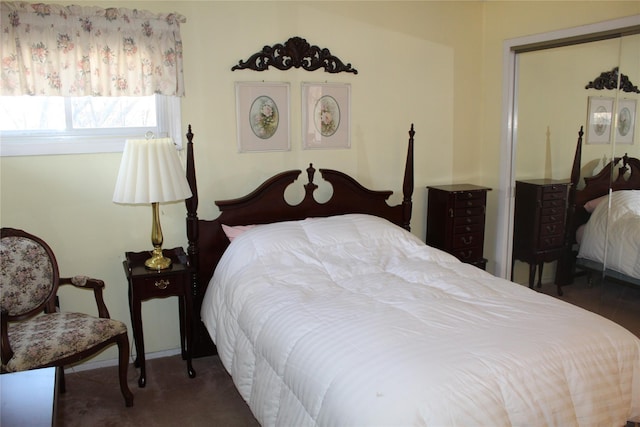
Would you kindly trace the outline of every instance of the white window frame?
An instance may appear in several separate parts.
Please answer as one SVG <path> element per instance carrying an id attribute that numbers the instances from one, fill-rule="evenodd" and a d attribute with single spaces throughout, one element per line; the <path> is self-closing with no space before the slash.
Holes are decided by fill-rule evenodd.
<path id="1" fill-rule="evenodd" d="M 181 120 L 181 103 L 179 97 L 158 95 L 156 100 L 157 126 L 152 128 L 101 129 L 89 129 L 78 131 L 72 136 L 64 136 L 56 135 L 52 132 L 34 132 L 28 135 L 10 135 L 0 132 L 0 157 L 19 156 L 83 154 L 123 152 L 126 139 L 144 138 L 148 132 L 152 132 L 155 137 L 165 137 L 170 136 L 174 141 L 178 149 L 182 149 Z"/>

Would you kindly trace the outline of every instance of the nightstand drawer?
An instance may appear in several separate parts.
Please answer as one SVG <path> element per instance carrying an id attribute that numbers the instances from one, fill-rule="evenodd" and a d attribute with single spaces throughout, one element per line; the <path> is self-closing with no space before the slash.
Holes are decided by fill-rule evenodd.
<path id="1" fill-rule="evenodd" d="M 174 296 L 179 296 L 184 294 L 184 283 L 183 279 L 184 275 L 158 275 L 155 277 L 136 278 L 133 284 L 133 292 L 141 296 L 143 299 L 155 297 Z"/>

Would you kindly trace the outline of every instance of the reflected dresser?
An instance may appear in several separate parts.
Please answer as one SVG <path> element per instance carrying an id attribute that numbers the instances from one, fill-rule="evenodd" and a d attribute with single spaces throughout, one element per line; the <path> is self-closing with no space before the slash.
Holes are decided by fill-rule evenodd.
<path id="1" fill-rule="evenodd" d="M 536 270 L 538 270 L 538 281 L 537 286 L 541 288 L 543 266 L 545 262 L 557 261 L 563 254 L 564 247 L 567 201 L 569 182 L 549 179 L 534 179 L 528 180 L 516 181 L 515 194 L 515 205 L 512 264 L 517 260 L 529 263 L 529 287 L 533 288 Z"/>

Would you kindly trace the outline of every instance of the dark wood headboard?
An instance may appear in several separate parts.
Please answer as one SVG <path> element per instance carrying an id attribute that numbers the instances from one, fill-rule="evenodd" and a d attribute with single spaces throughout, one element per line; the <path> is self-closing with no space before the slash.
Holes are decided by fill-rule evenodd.
<path id="1" fill-rule="evenodd" d="M 306 169 L 307 182 L 304 186 L 304 198 L 298 205 L 290 205 L 285 199 L 285 191 L 301 174 L 302 170 L 291 170 L 278 173 L 265 181 L 249 194 L 239 198 L 215 202 L 221 213 L 217 218 L 210 220 L 199 219 L 197 214 L 198 194 L 194 155 L 193 134 L 190 124 L 187 135 L 187 177 L 193 196 L 185 201 L 187 209 L 186 227 L 188 242 L 187 252 L 192 270 L 192 281 L 193 309 L 197 319 L 194 326 L 193 347 L 194 358 L 214 353 L 215 349 L 199 317 L 202 300 L 208 284 L 220 259 L 230 243 L 222 228 L 222 224 L 231 226 L 240 225 L 260 224 L 303 219 L 310 217 L 324 217 L 352 213 L 362 213 L 383 217 L 409 231 L 412 209 L 412 197 L 414 186 L 413 156 L 414 130 L 412 124 L 410 129 L 403 183 L 403 200 L 400 205 L 390 206 L 387 202 L 393 191 L 375 191 L 367 189 L 347 174 L 332 169 L 319 169 L 321 177 L 332 185 L 332 195 L 328 201 L 320 203 L 315 200 L 313 193 L 318 187 L 314 182 L 316 169 L 311 165 Z"/>
<path id="2" fill-rule="evenodd" d="M 582 125 L 579 130 L 574 158 L 571 171 L 571 187 L 569 193 L 567 215 L 566 240 L 565 238 L 566 252 L 565 257 L 558 267 L 557 284 L 562 285 L 571 283 L 575 258 L 572 248 L 576 241 L 577 230 L 588 221 L 590 214 L 583 207 L 589 201 L 608 194 L 612 191 L 640 189 L 640 159 L 631 157 L 626 154 L 621 157 L 616 157 L 610 162 L 596 175 L 581 177 L 582 153 L 582 148 L 584 131 Z M 577 189 L 582 178 L 585 184 L 581 190 Z"/>
<path id="3" fill-rule="evenodd" d="M 582 126 L 579 131 L 571 175 L 571 187 L 569 197 L 570 228 L 573 233 L 571 238 L 575 239 L 575 231 L 588 220 L 589 215 L 584 209 L 584 205 L 589 201 L 608 194 L 610 189 L 612 191 L 640 189 L 640 159 L 631 157 L 626 154 L 621 157 L 616 157 L 610 162 L 596 175 L 584 178 L 585 186 L 579 191 L 580 177 L 583 137 L 584 133 Z"/>

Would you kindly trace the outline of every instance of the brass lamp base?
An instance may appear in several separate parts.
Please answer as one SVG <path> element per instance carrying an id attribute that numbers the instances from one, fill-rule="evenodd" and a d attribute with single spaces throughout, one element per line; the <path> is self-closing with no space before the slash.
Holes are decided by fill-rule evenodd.
<path id="1" fill-rule="evenodd" d="M 161 248 L 154 248 L 151 258 L 147 259 L 145 262 L 145 268 L 153 270 L 162 270 L 166 269 L 170 267 L 172 262 L 170 258 L 164 257 Z"/>

